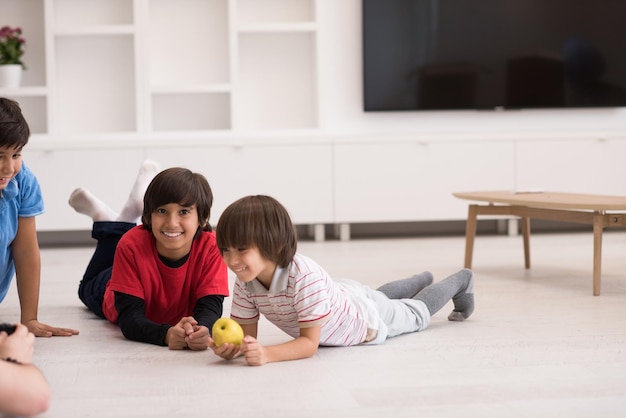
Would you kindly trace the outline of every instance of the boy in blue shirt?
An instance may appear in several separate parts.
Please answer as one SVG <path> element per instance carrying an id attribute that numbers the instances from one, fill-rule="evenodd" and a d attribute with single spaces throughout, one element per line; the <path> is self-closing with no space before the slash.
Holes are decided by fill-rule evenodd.
<path id="1" fill-rule="evenodd" d="M 14 275 L 15 276 L 21 307 L 21 322 L 36 336 L 69 336 L 78 334 L 77 330 L 53 327 L 38 321 L 38 308 L 40 284 L 41 262 L 36 230 L 35 216 L 43 213 L 44 208 L 41 190 L 35 175 L 22 163 L 22 150 L 29 140 L 30 130 L 17 102 L 4 98 L 0 98 L 0 303 L 5 298 Z"/>

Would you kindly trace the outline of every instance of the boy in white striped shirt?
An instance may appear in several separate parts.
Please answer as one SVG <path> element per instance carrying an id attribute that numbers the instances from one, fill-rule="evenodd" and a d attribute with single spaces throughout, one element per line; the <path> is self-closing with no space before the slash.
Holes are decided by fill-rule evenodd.
<path id="1" fill-rule="evenodd" d="M 466 268 L 433 285 L 432 273 L 427 272 L 386 284 L 375 290 L 353 280 L 334 280 L 313 260 L 297 252 L 297 235 L 287 210 L 277 200 L 268 196 L 258 195 L 241 198 L 226 208 L 220 218 L 216 229 L 217 245 L 227 265 L 237 276 L 233 291 L 231 317 L 242 326 L 245 336 L 241 345 L 225 343 L 218 347 L 210 340 L 209 345 L 217 355 L 225 359 L 231 359 L 243 355 L 249 365 L 261 365 L 271 362 L 308 358 L 316 353 L 318 346 L 348 346 L 362 344 L 380 344 L 390 337 L 423 330 L 429 325 L 431 316 L 452 299 L 455 307 L 448 319 L 452 321 L 462 321 L 468 318 L 474 310 L 473 273 Z M 294 339 L 285 343 L 269 346 L 262 345 L 257 341 L 258 321 L 261 314 Z"/>

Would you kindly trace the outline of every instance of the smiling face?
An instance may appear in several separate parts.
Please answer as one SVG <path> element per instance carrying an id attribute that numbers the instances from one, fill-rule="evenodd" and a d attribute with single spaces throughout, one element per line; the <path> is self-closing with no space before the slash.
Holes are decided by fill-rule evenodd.
<path id="1" fill-rule="evenodd" d="M 222 212 L 216 228 L 216 236 L 218 247 L 226 262 L 235 273 L 240 272 L 241 279 L 248 282 L 248 273 L 241 268 L 237 258 L 241 258 L 242 266 L 250 269 L 254 268 L 254 274 L 259 276 L 261 280 L 270 280 L 276 267 L 285 268 L 291 263 L 296 252 L 297 246 L 297 237 L 296 230 L 285 207 L 272 197 L 264 195 L 245 196 L 232 203 Z M 266 264 L 271 263 L 271 267 L 258 265 L 244 260 L 250 257 L 249 252 Z"/>
<path id="2" fill-rule="evenodd" d="M 151 229 L 153 234 L 156 239 L 156 247 L 159 254 L 164 257 L 171 260 L 179 260 L 190 252 L 192 243 L 197 232 L 201 226 L 198 214 L 195 206 L 184 206 L 174 203 L 170 203 L 157 207 L 151 215 Z"/>
<path id="3" fill-rule="evenodd" d="M 228 268 L 235 273 L 239 280 L 247 283 L 257 278 L 267 289 L 270 286 L 277 264 L 263 257 L 257 247 L 245 249 L 225 248 L 221 250 L 223 258 Z"/>
<path id="4" fill-rule="evenodd" d="M 0 191 L 5 189 L 9 183 L 18 173 L 21 169 L 22 165 L 22 145 L 17 147 L 4 147 L 0 148 Z"/>

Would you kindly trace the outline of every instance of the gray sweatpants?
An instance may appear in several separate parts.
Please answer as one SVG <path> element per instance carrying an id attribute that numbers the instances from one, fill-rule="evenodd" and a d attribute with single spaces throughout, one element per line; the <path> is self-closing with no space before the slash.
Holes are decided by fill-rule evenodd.
<path id="1" fill-rule="evenodd" d="M 344 290 L 351 295 L 355 302 L 365 305 L 368 313 L 368 327 L 377 331 L 376 337 L 366 343 L 371 344 L 379 344 L 392 337 L 407 333 L 421 331 L 427 328 L 430 323 L 431 317 L 430 313 L 424 302 L 413 299 L 390 299 L 383 293 L 368 287 L 357 281 L 346 279 L 336 280 Z"/>

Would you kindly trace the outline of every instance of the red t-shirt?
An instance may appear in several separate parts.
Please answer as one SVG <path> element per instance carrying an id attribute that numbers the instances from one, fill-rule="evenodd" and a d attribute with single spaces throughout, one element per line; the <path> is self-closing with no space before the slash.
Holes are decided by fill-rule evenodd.
<path id="1" fill-rule="evenodd" d="M 193 315 L 193 309 L 198 298 L 210 295 L 219 295 L 228 296 L 228 275 L 226 266 L 218 250 L 214 232 L 203 231 L 193 242 L 188 260 L 178 268 L 169 268 L 159 259 L 153 234 L 139 225 L 126 232 L 118 243 L 114 260 L 111 278 L 107 285 L 103 303 L 103 311 L 107 319 L 116 324 L 118 317 L 118 313 L 115 308 L 114 291 L 120 292 L 143 299 L 145 306 L 145 316 L 156 323 L 174 325 L 183 317 Z"/>

